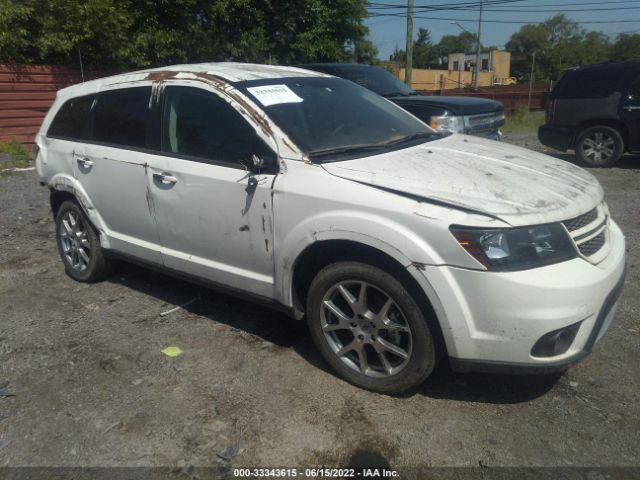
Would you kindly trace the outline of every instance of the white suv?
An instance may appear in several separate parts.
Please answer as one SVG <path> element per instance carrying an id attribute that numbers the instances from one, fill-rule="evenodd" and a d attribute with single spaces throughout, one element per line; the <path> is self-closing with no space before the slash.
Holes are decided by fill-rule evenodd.
<path id="1" fill-rule="evenodd" d="M 38 174 L 50 189 L 59 250 L 67 273 L 76 280 L 90 282 L 106 277 L 112 257 L 128 258 L 275 306 L 308 323 L 314 341 L 329 364 L 348 381 L 371 390 L 391 393 L 413 388 L 427 378 L 444 354 L 454 369 L 517 372 L 548 372 L 562 369 L 588 354 L 612 321 L 625 273 L 625 242 L 622 232 L 609 216 L 600 185 L 592 175 L 571 164 L 521 148 L 462 135 L 443 136 L 392 103 L 351 82 L 298 68 L 223 63 L 174 66 L 105 78 L 61 90 L 36 139 Z"/>

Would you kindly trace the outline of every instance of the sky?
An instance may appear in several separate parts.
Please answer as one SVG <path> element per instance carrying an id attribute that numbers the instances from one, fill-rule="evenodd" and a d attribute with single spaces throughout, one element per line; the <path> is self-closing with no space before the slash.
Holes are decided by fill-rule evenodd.
<path id="1" fill-rule="evenodd" d="M 582 23 L 584 28 L 610 34 L 612 41 L 619 32 L 640 33 L 640 0 L 603 1 L 589 0 L 485 0 L 481 40 L 482 45 L 495 45 L 502 49 L 512 33 L 517 32 L 524 23 L 495 23 L 490 21 L 524 22 L 528 23 L 541 22 L 557 13 L 564 13 L 571 19 Z M 476 33 L 478 26 L 479 0 L 415 0 L 416 11 L 414 19 L 414 39 L 420 27 L 427 28 L 431 33 L 431 39 L 436 44 L 443 35 L 451 34 L 456 35 L 462 31 L 460 26 L 449 23 L 454 19 L 469 31 Z M 380 59 L 387 59 L 397 46 L 404 50 L 406 41 L 406 17 L 381 16 L 364 20 L 370 31 L 369 37 L 378 49 Z M 369 13 L 393 13 L 406 14 L 406 0 L 370 0 Z M 373 9 L 374 4 L 395 5 L 405 5 L 397 9 Z M 448 10 L 428 11 L 420 11 L 419 7 L 440 5 Z M 448 20 L 436 20 L 436 16 Z M 584 22 L 605 22 L 603 23 L 583 23 Z M 427 19 L 418 17 L 432 17 Z"/>

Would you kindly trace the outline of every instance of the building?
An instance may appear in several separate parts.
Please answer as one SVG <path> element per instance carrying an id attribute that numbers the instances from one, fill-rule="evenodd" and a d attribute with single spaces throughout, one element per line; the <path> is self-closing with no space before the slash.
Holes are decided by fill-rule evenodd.
<path id="1" fill-rule="evenodd" d="M 480 72 L 487 72 L 492 73 L 492 84 L 502 84 L 506 83 L 506 79 L 510 78 L 510 61 L 511 53 L 504 51 L 493 50 L 480 53 Z M 448 71 L 465 71 L 472 72 L 474 68 L 476 60 L 476 54 L 456 53 L 448 55 Z"/>
<path id="2" fill-rule="evenodd" d="M 448 56 L 448 70 L 434 69 L 412 69 L 412 88 L 416 90 L 440 90 L 462 88 L 472 85 L 473 79 L 473 69 L 476 59 L 476 54 L 455 53 Z M 505 85 L 515 83 L 514 79 L 510 76 L 510 65 L 511 53 L 504 51 L 493 50 L 481 53 L 480 60 L 480 71 L 478 75 L 478 87 L 485 87 L 495 85 Z M 405 70 L 401 68 L 398 72 L 398 77 L 404 81 Z"/>

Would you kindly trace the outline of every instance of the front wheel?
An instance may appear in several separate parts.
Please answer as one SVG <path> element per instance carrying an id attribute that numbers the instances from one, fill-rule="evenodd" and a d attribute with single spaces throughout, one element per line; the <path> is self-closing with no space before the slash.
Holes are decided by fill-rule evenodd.
<path id="1" fill-rule="evenodd" d="M 431 373 L 437 362 L 437 351 L 434 338 L 427 319 L 415 300 L 400 281 L 385 271 L 367 264 L 356 262 L 338 262 L 329 265 L 319 272 L 311 284 L 307 301 L 307 321 L 314 342 L 323 356 L 339 375 L 357 386 L 374 391 L 391 394 L 414 388 L 422 383 Z"/>
<path id="2" fill-rule="evenodd" d="M 593 167 L 607 167 L 616 163 L 620 158 L 624 152 L 624 142 L 622 137 L 618 131 L 610 127 L 604 126 L 597 126 L 588 128 L 581 132 L 576 141 L 575 152 L 577 159 L 588 166 Z"/>

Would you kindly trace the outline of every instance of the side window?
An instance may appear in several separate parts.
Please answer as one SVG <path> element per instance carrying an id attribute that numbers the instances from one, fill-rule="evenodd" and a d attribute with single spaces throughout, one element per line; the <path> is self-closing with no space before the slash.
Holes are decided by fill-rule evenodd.
<path id="1" fill-rule="evenodd" d="M 93 140 L 109 144 L 142 148 L 147 145 L 147 134 L 151 117 L 150 112 L 150 104 L 151 87 L 137 87 L 108 91 L 100 94 L 94 108 L 93 123 Z"/>
<path id="2" fill-rule="evenodd" d="M 69 100 L 62 105 L 48 129 L 47 136 L 54 137 L 60 137 L 74 139 L 88 139 L 90 135 L 90 115 L 92 105 L 95 99 L 95 95 L 89 95 L 87 96 L 74 98 Z"/>
<path id="3" fill-rule="evenodd" d="M 640 105 L 640 76 L 632 82 L 628 91 L 627 96 L 629 103 L 636 105 Z"/>
<path id="4" fill-rule="evenodd" d="M 262 142 L 251 125 L 243 118 L 241 114 L 225 101 L 211 92 L 192 87 L 175 87 L 166 87 L 163 114 L 162 148 L 164 152 L 211 161 L 247 165 L 253 153 L 260 156 L 273 154 L 267 145 Z"/>

